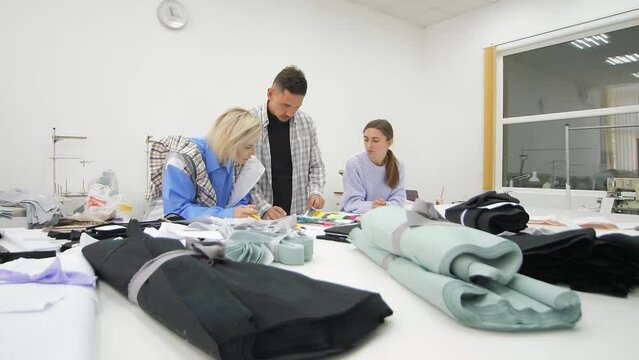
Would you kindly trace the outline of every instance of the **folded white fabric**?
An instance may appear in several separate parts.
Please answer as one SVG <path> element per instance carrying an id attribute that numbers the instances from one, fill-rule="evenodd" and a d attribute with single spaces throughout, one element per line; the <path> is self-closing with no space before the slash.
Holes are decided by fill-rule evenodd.
<path id="1" fill-rule="evenodd" d="M 172 223 L 162 223 L 159 230 L 149 227 L 144 229 L 145 233 L 153 237 L 163 237 L 181 240 L 186 238 L 210 240 L 220 240 L 224 239 L 221 233 L 213 225 L 209 228 L 205 228 L 196 225 L 199 223 L 193 223 L 189 225 L 185 225 Z"/>
<path id="2" fill-rule="evenodd" d="M 0 231 L 2 238 L 10 242 L 14 245 L 21 251 L 35 251 L 58 250 L 65 241 L 59 241 L 53 238 L 47 236 L 47 234 L 41 230 L 37 229 L 13 228 L 2 228 Z"/>
<path id="3" fill-rule="evenodd" d="M 80 360 L 95 358 L 94 334 L 95 330 L 96 292 L 94 287 L 60 284 L 23 283 L 25 284 L 0 284 L 0 338 L 2 342 L 2 358 L 27 360 L 34 359 L 51 359 Z M 94 272 L 78 248 L 74 248 L 60 254 L 61 267 L 66 271 L 74 271 L 93 276 Z M 0 269 L 30 273 L 38 272 L 50 265 L 54 258 L 44 259 L 20 259 L 0 265 Z"/>

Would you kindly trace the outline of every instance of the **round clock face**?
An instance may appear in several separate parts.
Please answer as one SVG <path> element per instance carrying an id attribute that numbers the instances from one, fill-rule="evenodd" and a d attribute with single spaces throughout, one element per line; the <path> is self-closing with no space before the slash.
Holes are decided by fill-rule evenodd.
<path id="1" fill-rule="evenodd" d="M 184 5 L 176 0 L 164 0 L 159 6 L 157 12 L 158 18 L 161 23 L 165 26 L 170 29 L 179 29 L 185 26 L 187 21 L 187 14 Z"/>

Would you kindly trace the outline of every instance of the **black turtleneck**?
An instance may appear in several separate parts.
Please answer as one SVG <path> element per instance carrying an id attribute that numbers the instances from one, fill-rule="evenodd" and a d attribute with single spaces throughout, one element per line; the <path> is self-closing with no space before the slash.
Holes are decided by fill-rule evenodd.
<path id="1" fill-rule="evenodd" d="M 271 158 L 272 181 L 272 185 L 274 197 L 273 205 L 278 206 L 285 210 L 288 215 L 290 213 L 292 190 L 292 162 L 290 142 L 290 121 L 282 122 L 274 115 L 267 110 L 269 122 L 267 129 L 269 138 Z"/>

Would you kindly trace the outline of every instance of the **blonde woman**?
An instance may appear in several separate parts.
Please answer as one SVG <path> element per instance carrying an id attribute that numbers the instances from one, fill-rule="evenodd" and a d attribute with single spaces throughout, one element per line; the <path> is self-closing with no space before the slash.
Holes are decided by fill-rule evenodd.
<path id="1" fill-rule="evenodd" d="M 376 207 L 388 205 L 403 206 L 406 199 L 404 172 L 403 164 L 397 159 L 390 148 L 393 142 L 393 127 L 387 120 L 379 119 L 370 122 L 364 127 L 363 136 L 366 151 L 355 155 L 347 161 L 343 176 L 344 194 L 341 206 L 343 211 L 355 213 L 364 213 Z"/>
<path id="2" fill-rule="evenodd" d="M 235 164 L 244 164 L 255 152 L 256 144 L 261 133 L 261 125 L 258 119 L 242 108 L 231 108 L 218 117 L 206 138 L 172 137 L 172 143 L 167 144 L 168 152 L 162 175 L 162 194 L 164 215 L 177 214 L 186 219 L 192 219 L 203 216 L 213 216 L 222 218 L 251 216 L 257 212 L 254 205 L 248 205 L 251 199 L 249 193 L 235 204 L 228 204 L 233 185 L 233 173 Z"/>

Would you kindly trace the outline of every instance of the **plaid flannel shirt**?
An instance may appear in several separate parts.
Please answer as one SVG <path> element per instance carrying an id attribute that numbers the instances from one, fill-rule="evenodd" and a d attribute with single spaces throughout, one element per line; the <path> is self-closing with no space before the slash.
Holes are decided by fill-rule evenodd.
<path id="1" fill-rule="evenodd" d="M 291 214 L 301 214 L 305 211 L 309 195 L 314 194 L 322 196 L 325 180 L 325 167 L 321 157 L 315 125 L 311 117 L 298 110 L 295 115 L 290 121 L 290 137 L 292 164 L 292 183 Z M 261 216 L 266 211 L 273 206 L 272 173 L 270 147 L 268 133 L 268 124 L 267 105 L 266 103 L 249 111 L 261 121 L 263 126 L 262 139 L 257 143 L 256 155 L 262 162 L 265 167 L 265 172 L 251 192 L 252 200 Z"/>
<path id="2" fill-rule="evenodd" d="M 217 202 L 216 194 L 209 178 L 207 170 L 200 151 L 196 143 L 190 138 L 178 135 L 176 136 L 167 136 L 159 140 L 152 143 L 149 155 L 150 189 L 149 193 L 151 198 L 156 198 L 162 196 L 164 169 L 168 159 L 172 156 L 176 156 L 182 159 L 185 165 L 185 170 L 194 184 L 196 191 L 196 202 L 202 205 L 209 206 L 215 206 Z"/>

